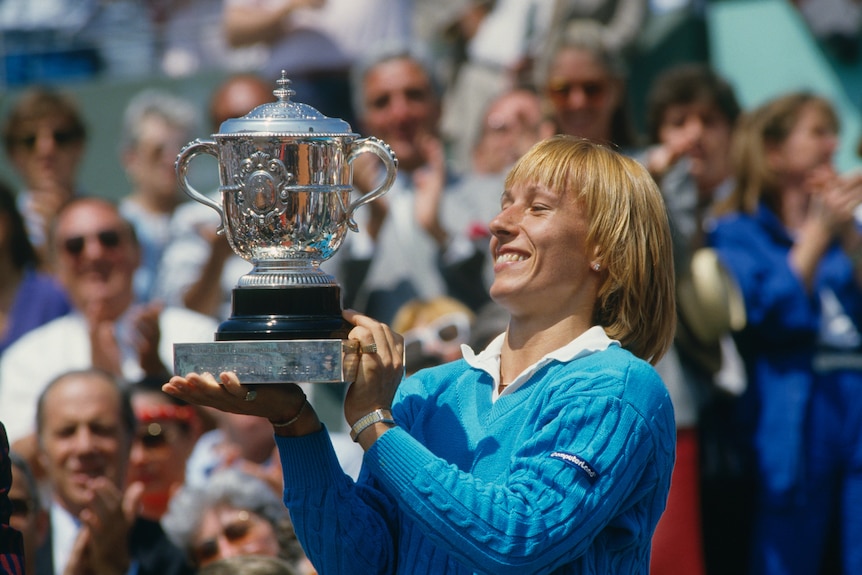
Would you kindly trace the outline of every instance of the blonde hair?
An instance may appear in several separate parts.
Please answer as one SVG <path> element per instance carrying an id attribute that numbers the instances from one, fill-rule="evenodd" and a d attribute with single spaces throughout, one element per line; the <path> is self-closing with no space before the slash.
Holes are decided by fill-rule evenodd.
<path id="1" fill-rule="evenodd" d="M 839 127 L 839 120 L 831 104 L 824 98 L 805 92 L 795 92 L 778 97 L 743 115 L 735 131 L 731 148 L 731 157 L 735 181 L 734 189 L 725 201 L 715 208 L 718 215 L 736 211 L 753 214 L 762 200 L 776 213 L 781 212 L 781 192 L 778 174 L 768 160 L 768 152 L 786 140 L 795 127 L 803 110 L 810 106 L 822 113 L 837 134 Z"/>
<path id="2" fill-rule="evenodd" d="M 459 312 L 467 316 L 471 324 L 475 319 L 475 315 L 471 309 L 460 301 L 448 296 L 439 296 L 427 300 L 418 298 L 408 301 L 400 307 L 392 321 L 392 330 L 402 334 L 418 325 L 423 324 L 448 314 Z"/>
<path id="3" fill-rule="evenodd" d="M 667 350 L 673 338 L 676 324 L 673 257 L 669 223 L 663 199 L 652 177 L 639 163 L 605 146 L 572 136 L 558 135 L 538 143 L 519 160 L 508 174 L 505 185 L 508 190 L 515 184 L 538 184 L 553 189 L 577 202 L 588 222 L 586 248 L 589 254 L 598 253 L 604 270 L 594 310 L 593 324 L 602 326 L 611 338 L 619 340 L 623 346 L 639 357 L 655 364 Z"/>

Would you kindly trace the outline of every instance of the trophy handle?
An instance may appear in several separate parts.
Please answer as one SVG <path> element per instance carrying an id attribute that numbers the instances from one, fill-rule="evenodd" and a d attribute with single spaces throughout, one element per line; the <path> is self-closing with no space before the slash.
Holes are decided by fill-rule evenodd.
<path id="1" fill-rule="evenodd" d="M 375 200 L 385 194 L 391 187 L 395 180 L 398 161 L 390 146 L 378 138 L 372 137 L 366 137 L 353 142 L 346 160 L 351 164 L 357 156 L 366 152 L 375 154 L 382 160 L 386 169 L 386 175 L 383 182 L 375 189 L 352 202 L 346 211 L 347 226 L 353 231 L 358 231 L 358 227 L 353 218 L 353 212 L 358 208 Z"/>
<path id="2" fill-rule="evenodd" d="M 223 209 L 221 205 L 198 191 L 188 182 L 188 173 L 189 165 L 192 159 L 201 154 L 208 154 L 218 159 L 217 148 L 215 142 L 208 140 L 204 140 L 196 139 L 184 147 L 178 155 L 175 165 L 176 174 L 181 188 L 186 194 L 194 200 L 207 206 L 215 210 L 220 215 L 220 223 L 217 233 L 224 234 L 225 217 Z"/>

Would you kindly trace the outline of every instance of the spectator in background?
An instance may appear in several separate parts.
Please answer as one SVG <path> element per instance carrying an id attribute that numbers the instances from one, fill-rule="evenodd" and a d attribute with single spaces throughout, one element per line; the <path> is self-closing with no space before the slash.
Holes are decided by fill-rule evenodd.
<path id="1" fill-rule="evenodd" d="M 544 12 L 540 17 L 540 21 L 549 22 L 545 46 L 551 50 L 559 40 L 567 35 L 588 35 L 597 37 L 599 44 L 606 50 L 626 58 L 632 54 L 646 22 L 649 4 L 647 0 L 555 0 L 538 4 Z"/>
<path id="2" fill-rule="evenodd" d="M 505 91 L 493 98 L 485 110 L 479 128 L 479 137 L 471 155 L 471 171 L 478 174 L 494 174 L 500 176 L 537 142 L 553 134 L 555 130 L 553 123 L 545 117 L 540 96 L 528 87 L 516 87 Z"/>
<path id="3" fill-rule="evenodd" d="M 577 28 L 571 28 L 566 30 L 554 47 L 546 65 L 536 69 L 537 83 L 545 98 L 558 131 L 562 133 L 586 138 L 595 142 L 612 145 L 625 153 L 633 153 L 639 143 L 630 116 L 627 99 L 625 63 L 621 55 L 603 44 L 598 34 Z"/>
<path id="4" fill-rule="evenodd" d="M 460 179 L 451 203 L 454 207 L 446 212 L 446 225 L 454 234 L 462 237 L 452 241 L 472 245 L 475 257 L 467 257 L 444 268 L 450 285 L 475 286 L 473 290 L 461 289 L 456 293 L 475 313 L 489 303 L 488 290 L 493 280 L 493 261 L 488 252 L 488 243 L 491 236 L 488 224 L 500 209 L 500 191 L 503 187 L 506 172 L 532 145 L 554 133 L 553 123 L 545 117 L 540 96 L 531 89 L 520 87 L 503 92 L 493 99 L 483 115 L 479 138 L 471 156 L 470 168 Z M 475 266 L 482 266 L 482 283 L 475 282 Z"/>
<path id="5" fill-rule="evenodd" d="M 430 300 L 412 300 L 400 308 L 393 319 L 392 329 L 404 337 L 405 368 L 408 375 L 426 367 L 430 367 L 461 358 L 461 345 L 470 343 L 471 327 L 475 319 L 475 315 L 470 308 L 458 300 L 445 296 L 441 296 Z"/>
<path id="6" fill-rule="evenodd" d="M 31 331 L 7 349 L 0 360 L 0 417 L 6 424 L 13 443 L 33 433 L 37 397 L 51 379 L 68 370 L 98 367 L 128 382 L 135 381 L 147 375 L 165 378 L 173 371 L 173 343 L 210 340 L 218 325 L 213 319 L 178 307 L 164 307 L 154 304 L 136 305 L 133 289 L 133 274 L 140 260 L 140 251 L 131 225 L 121 217 L 115 205 L 105 199 L 81 198 L 67 204 L 58 215 L 51 242 L 57 276 L 73 303 L 74 311 Z M 16 450 L 29 457 L 30 453 L 16 445 Z"/>
<path id="7" fill-rule="evenodd" d="M 37 560 L 50 567 L 46 573 L 136 573 L 140 575 L 182 575 L 192 573 L 181 551 L 169 542 L 158 523 L 136 516 L 135 509 L 143 486 L 135 484 L 124 490 L 129 451 L 135 427 L 135 419 L 128 397 L 110 374 L 96 369 L 64 372 L 48 384 L 39 398 L 36 418 L 41 458 L 47 471 L 50 494 L 50 536 L 38 552 Z"/>
<path id="8" fill-rule="evenodd" d="M 360 3 L 353 0 L 224 0 L 224 31 L 230 45 L 236 47 L 263 43 L 269 47 L 270 55 L 260 71 L 265 78 L 274 80 L 282 70 L 286 70 L 299 101 L 317 109 L 326 116 L 340 118 L 354 125 L 350 77 L 350 69 L 366 52 L 369 46 L 383 42 L 411 43 L 412 39 L 412 2 L 408 0 L 366 0 Z"/>
<path id="9" fill-rule="evenodd" d="M 71 97 L 47 87 L 35 86 L 23 92 L 9 110 L 3 128 L 3 138 L 6 154 L 23 186 L 17 197 L 19 208 L 24 218 L 32 244 L 43 257 L 47 250 L 48 231 L 61 206 L 81 193 L 77 180 L 86 148 L 86 126 L 78 105 Z"/>
<path id="10" fill-rule="evenodd" d="M 191 141 L 198 131 L 197 110 L 191 102 L 167 92 L 147 89 L 134 96 L 125 109 L 121 141 L 122 163 L 133 189 L 119 201 L 120 212 L 134 227 L 141 250 L 142 261 L 135 273 L 135 294 L 138 301 L 147 302 L 153 299 L 154 286 L 163 254 L 171 238 L 171 218 L 176 208 L 186 197 L 180 190 L 175 169 L 176 159 L 183 146 Z"/>
<path id="11" fill-rule="evenodd" d="M 205 489 L 213 475 L 225 469 L 233 468 L 262 481 L 276 493 L 281 493 L 282 487 L 281 468 L 278 464 L 271 426 L 257 417 L 234 413 L 226 413 L 215 410 L 205 410 L 215 423 L 215 428 L 204 433 L 196 443 L 187 463 L 185 473 L 185 485 Z M 362 460 L 362 452 L 337 423 L 329 426 L 339 460 L 345 473 L 353 477 L 358 477 Z M 320 405 L 322 396 L 316 395 L 314 385 L 302 384 L 311 402 Z M 339 400 L 339 412 L 342 407 Z M 329 403 L 322 406 L 329 407 Z"/>
<path id="12" fill-rule="evenodd" d="M 686 236 L 691 235 L 692 230 L 703 224 L 706 214 L 715 203 L 728 197 L 733 184 L 730 156 L 730 144 L 736 120 L 741 110 L 731 85 L 705 64 L 682 64 L 666 70 L 655 79 L 649 94 L 647 116 L 649 143 L 645 159 L 646 166 L 657 180 L 667 184 L 669 199 L 686 203 L 691 214 L 685 223 Z"/>
<path id="13" fill-rule="evenodd" d="M 594 37 L 595 54 L 600 51 L 618 55 L 624 63 L 632 53 L 646 21 L 648 0 L 498 0 L 492 3 L 481 0 L 467 0 L 455 27 L 463 37 L 465 58 L 458 68 L 446 101 L 444 117 L 444 132 L 454 145 L 456 159 L 467 158 L 477 139 L 478 119 L 493 97 L 533 79 L 537 69 L 545 69 L 560 44 L 567 43 L 566 37 Z M 459 169 L 467 169 L 465 163 L 458 163 Z"/>
<path id="14" fill-rule="evenodd" d="M 10 345 L 27 332 L 67 313 L 72 308 L 67 295 L 53 276 L 40 269 L 42 263 L 37 253 L 30 242 L 23 219 L 18 209 L 12 190 L 4 183 L 0 181 L 0 357 Z"/>
<path id="15" fill-rule="evenodd" d="M 195 445 L 186 466 L 184 483 L 192 487 L 206 488 L 212 476 L 224 469 L 235 468 L 264 482 L 275 492 L 280 491 L 281 473 L 273 458 L 275 451 L 275 443 L 270 429 L 261 423 L 259 419 L 238 414 L 225 414 L 216 411 L 212 414 L 216 427 L 202 435 Z"/>
<path id="16" fill-rule="evenodd" d="M 131 403 L 136 417 L 137 425 L 130 452 L 127 484 L 140 483 L 143 487 L 140 503 L 140 515 L 157 522 L 166 511 L 172 494 L 184 483 L 186 463 L 202 431 L 202 421 L 198 414 L 198 408 L 177 400 L 161 391 L 162 378 L 145 378 L 130 386 Z"/>
<path id="17" fill-rule="evenodd" d="M 655 574 L 683 572 L 692 575 L 710 572 L 704 554 L 709 550 L 709 565 L 719 573 L 731 573 L 744 560 L 747 540 L 746 519 L 750 504 L 747 479 L 735 473 L 722 459 L 732 453 L 734 430 L 725 423 L 725 413 L 730 409 L 745 380 L 729 331 L 742 328 L 728 301 L 739 294 L 736 290 L 716 299 L 713 294 L 732 281 L 711 252 L 703 247 L 715 203 L 726 197 L 733 183 L 730 161 L 730 142 L 740 107 L 730 84 L 704 64 L 683 64 L 666 70 L 655 79 L 647 99 L 650 145 L 641 158 L 658 183 L 664 197 L 673 230 L 678 320 L 674 346 L 656 367 L 672 396 L 677 428 L 677 453 L 667 511 L 660 520 L 653 543 L 651 572 Z M 735 298 L 734 305 L 742 307 L 741 301 Z M 701 285 L 709 286 L 704 294 Z"/>
<path id="18" fill-rule="evenodd" d="M 12 482 L 9 492 L 9 498 L 12 510 L 9 524 L 22 534 L 24 546 L 24 574 L 39 575 L 45 571 L 37 566 L 37 551 L 44 543 L 48 534 L 49 522 L 48 514 L 41 501 L 39 487 L 31 468 L 23 457 L 12 451 L 9 456 L 11 462 Z"/>
<path id="19" fill-rule="evenodd" d="M 470 170 L 469 160 L 480 136 L 479 131 L 483 115 L 493 100 L 501 94 L 509 92 L 517 87 L 531 83 L 532 63 L 541 52 L 547 37 L 550 2 L 543 0 L 465 0 L 444 29 L 443 35 L 453 43 L 451 63 L 453 77 L 445 95 L 442 131 L 453 149 L 452 156 L 458 170 Z"/>
<path id="20" fill-rule="evenodd" d="M 382 45 L 372 50 L 354 70 L 355 90 L 362 131 L 367 135 L 378 137 L 391 147 L 399 162 L 396 180 L 388 193 L 357 214 L 360 234 L 350 234 L 331 264 L 345 289 L 345 304 L 383 321 L 391 321 L 399 306 L 416 297 L 427 299 L 445 294 L 461 299 L 460 295 L 446 285 L 440 262 L 457 255 L 458 246 L 451 246 L 445 210 L 456 208 L 446 203 L 457 187 L 457 176 L 448 168 L 439 131 L 440 105 L 440 87 L 424 54 L 402 45 Z M 355 163 L 355 183 L 362 190 L 371 189 L 380 175 L 375 171 L 381 164 L 374 158 L 359 158 Z M 448 252 L 450 246 L 456 253 Z"/>
<path id="21" fill-rule="evenodd" d="M 233 73 L 254 69 L 267 59 L 268 51 L 264 45 L 252 45 L 239 48 L 231 48 L 224 33 L 222 12 L 223 0 L 162 0 L 148 3 L 159 50 L 157 55 L 159 72 L 171 77 L 182 77 L 203 72 L 219 71 Z"/>
<path id="22" fill-rule="evenodd" d="M 862 173 L 838 174 L 832 162 L 838 142 L 839 119 L 827 99 L 807 93 L 789 93 L 768 101 L 743 117 L 733 143 L 734 187 L 709 238 L 741 288 L 748 323 L 736 337 L 749 379 L 733 424 L 744 431 L 753 460 L 756 492 L 749 572 L 760 574 L 862 573 L 862 517 L 858 512 L 862 503 L 862 374 L 859 361 L 862 343 L 862 231 L 854 216 L 862 201 Z"/>
<path id="23" fill-rule="evenodd" d="M 9 445 L 4 426 L 0 421 L 0 568 L 10 575 L 25 575 L 25 569 L 24 557 L 25 551 L 24 542 L 21 532 L 10 526 L 10 518 L 13 512 L 12 504 L 9 497 L 9 492 L 12 481 L 11 466 L 9 455 Z"/>
<path id="24" fill-rule="evenodd" d="M 205 485 L 182 487 L 171 502 L 168 512 L 161 521 L 165 531 L 174 543 L 186 552 L 191 563 L 199 569 L 228 556 L 261 555 L 281 558 L 287 561 L 301 574 L 307 573 L 308 562 L 295 534 L 289 515 L 278 494 L 258 479 L 233 469 L 225 469 L 214 474 Z"/>

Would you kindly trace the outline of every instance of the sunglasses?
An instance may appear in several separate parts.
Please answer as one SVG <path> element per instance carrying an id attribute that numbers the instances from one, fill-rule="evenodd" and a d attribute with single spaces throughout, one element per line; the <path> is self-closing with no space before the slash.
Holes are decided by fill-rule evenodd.
<path id="1" fill-rule="evenodd" d="M 16 517 L 25 517 L 30 514 L 33 509 L 33 506 L 31 501 L 25 499 L 15 498 L 9 498 L 11 510 L 11 516 Z"/>
<path id="2" fill-rule="evenodd" d="M 68 147 L 81 141 L 84 138 L 79 130 L 70 129 L 64 130 L 54 130 L 50 133 L 54 143 L 59 147 Z M 29 151 L 34 151 L 39 138 L 39 134 L 33 133 L 20 137 L 15 140 L 16 145 L 20 146 Z"/>
<path id="3" fill-rule="evenodd" d="M 237 513 L 236 519 L 222 526 L 222 535 L 230 544 L 239 546 L 245 543 L 249 537 L 253 526 L 253 521 L 249 511 L 242 510 Z M 193 556 L 198 565 L 211 561 L 219 556 L 220 552 L 219 541 L 219 537 L 213 537 L 204 540 L 194 545 L 191 550 Z"/>
<path id="4" fill-rule="evenodd" d="M 426 364 L 429 358 L 438 356 L 441 349 L 468 342 L 470 335 L 470 318 L 462 312 L 453 312 L 442 316 L 426 325 L 406 331 L 403 336 L 404 340 L 405 360 L 410 369 L 414 369 L 414 366 Z"/>
<path id="5" fill-rule="evenodd" d="M 89 238 L 95 237 L 103 248 L 108 249 L 114 249 L 120 245 L 122 237 L 118 230 L 104 230 L 89 236 L 76 236 L 68 238 L 62 241 L 62 248 L 70 255 L 77 256 L 82 253 Z"/>
<path id="6" fill-rule="evenodd" d="M 608 87 L 607 83 L 602 81 L 571 82 L 565 81 L 556 81 L 549 84 L 546 89 L 550 99 L 558 103 L 565 103 L 574 91 L 580 91 L 587 100 L 595 101 L 603 97 L 607 91 Z"/>

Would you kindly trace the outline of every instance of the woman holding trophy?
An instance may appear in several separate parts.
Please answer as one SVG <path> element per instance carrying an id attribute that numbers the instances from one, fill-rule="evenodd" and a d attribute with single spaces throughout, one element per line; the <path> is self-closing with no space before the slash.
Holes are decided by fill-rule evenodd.
<path id="1" fill-rule="evenodd" d="M 297 384 L 244 386 L 233 373 L 176 375 L 163 390 L 186 400 L 224 410 L 266 417 L 272 422 L 284 472 L 284 500 L 305 550 L 320 573 L 648 573 L 651 536 L 665 505 L 674 458 L 675 436 L 672 406 L 661 380 L 652 367 L 671 343 L 675 323 L 671 239 L 664 205 L 652 178 L 639 164 L 608 148 L 569 136 L 556 136 L 538 143 L 510 170 L 499 213 L 490 224 L 495 277 L 490 296 L 511 313 L 508 329 L 478 354 L 465 345 L 462 359 L 403 378 L 403 339 L 386 325 L 349 310 L 343 312 L 359 350 L 344 360 L 357 372 L 345 398 L 344 413 L 353 438 L 366 450 L 361 474 L 356 482 L 340 470 L 327 432 Z"/>

